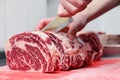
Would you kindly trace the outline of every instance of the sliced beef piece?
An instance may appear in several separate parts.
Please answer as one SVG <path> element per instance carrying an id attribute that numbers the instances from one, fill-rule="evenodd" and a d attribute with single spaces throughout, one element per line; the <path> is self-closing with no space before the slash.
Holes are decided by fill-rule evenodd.
<path id="1" fill-rule="evenodd" d="M 102 45 L 97 33 L 93 32 L 85 32 L 87 33 L 82 33 L 78 35 L 79 38 L 84 42 L 85 42 L 87 52 L 90 54 L 90 57 L 91 55 L 94 60 L 99 60 L 102 55 L 103 51 L 103 45 Z"/>

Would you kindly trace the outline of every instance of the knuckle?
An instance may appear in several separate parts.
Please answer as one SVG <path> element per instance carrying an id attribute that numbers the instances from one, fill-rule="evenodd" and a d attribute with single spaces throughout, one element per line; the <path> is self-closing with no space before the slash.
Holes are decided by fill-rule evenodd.
<path id="1" fill-rule="evenodd" d="M 77 8 L 75 9 L 70 11 L 70 14 L 75 15 L 78 11 L 79 13 L 79 8 Z"/>

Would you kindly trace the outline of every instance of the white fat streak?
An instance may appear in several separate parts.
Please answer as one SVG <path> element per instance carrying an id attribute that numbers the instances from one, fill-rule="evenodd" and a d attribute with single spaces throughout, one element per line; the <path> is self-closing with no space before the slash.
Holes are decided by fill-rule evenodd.
<path id="1" fill-rule="evenodd" d="M 11 51 L 12 47 L 11 48 L 11 44 L 9 40 L 7 40 L 7 42 L 5 44 L 5 51 Z"/>
<path id="2" fill-rule="evenodd" d="M 84 62 L 86 56 L 85 55 L 85 54 L 80 52 L 79 54 L 81 57 Z"/>
<path id="3" fill-rule="evenodd" d="M 28 42 L 22 41 L 17 41 L 13 44 L 20 48 L 26 50 L 25 44 Z M 29 44 L 30 44 L 30 43 L 29 42 Z"/>
<path id="4" fill-rule="evenodd" d="M 15 45 L 20 48 L 26 50 L 25 44 L 28 44 L 32 46 L 37 46 L 37 44 L 29 43 L 31 42 L 19 41 L 15 41 L 14 45 Z M 10 41 L 8 40 L 5 45 L 5 51 L 11 51 L 12 49 Z"/>
<path id="5" fill-rule="evenodd" d="M 44 40 L 46 40 L 47 37 L 48 39 L 48 37 L 45 33 L 38 31 L 36 31 L 31 33 L 36 34 Z"/>

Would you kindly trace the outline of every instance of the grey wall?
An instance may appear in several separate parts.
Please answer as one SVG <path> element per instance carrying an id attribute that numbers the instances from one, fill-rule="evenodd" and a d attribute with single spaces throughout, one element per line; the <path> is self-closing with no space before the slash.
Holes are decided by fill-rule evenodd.
<path id="1" fill-rule="evenodd" d="M 92 30 L 106 32 L 108 34 L 120 34 L 120 6 L 119 6 L 115 8 L 106 13 L 100 17 L 94 20 L 87 25 L 84 30 Z"/>
<path id="2" fill-rule="evenodd" d="M 4 47 L 4 44 L 6 40 L 9 37 L 15 34 L 26 31 L 30 31 L 34 30 L 34 28 L 38 23 L 41 20 L 39 19 L 46 18 L 47 16 L 47 0 L 0 0 L 0 49 Z"/>
<path id="3" fill-rule="evenodd" d="M 59 0 L 47 0 L 47 17 L 53 17 L 57 15 L 57 11 Z"/>

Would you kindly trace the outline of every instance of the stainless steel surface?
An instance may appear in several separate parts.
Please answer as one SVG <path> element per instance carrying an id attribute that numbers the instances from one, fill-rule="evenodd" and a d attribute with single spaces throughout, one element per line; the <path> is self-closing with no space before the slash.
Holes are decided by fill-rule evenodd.
<path id="1" fill-rule="evenodd" d="M 3 58 L 1 59 L 0 60 L 0 66 L 2 66 L 6 65 L 6 60 L 7 59 Z"/>
<path id="2" fill-rule="evenodd" d="M 113 55 L 118 54 L 120 54 L 120 34 L 100 34 L 99 37 L 104 47 L 103 53 L 106 54 L 110 55 L 115 54 Z"/>
<path id="3" fill-rule="evenodd" d="M 56 16 L 56 18 L 46 26 L 40 31 L 51 31 L 58 32 L 59 31 L 68 25 L 73 21 L 72 17 L 62 17 Z"/>
<path id="4" fill-rule="evenodd" d="M 104 46 L 104 48 L 103 53 L 106 54 L 120 54 L 120 45 L 108 45 Z"/>
<path id="5" fill-rule="evenodd" d="M 6 65 L 5 52 L 3 51 L 1 52 L 0 53 L 0 66 Z"/>
<path id="6" fill-rule="evenodd" d="M 116 46 L 118 46 L 116 45 L 120 46 L 120 34 L 101 34 L 103 35 L 99 35 L 101 41 L 103 45 L 108 46 L 113 46 L 111 47 Z"/>

